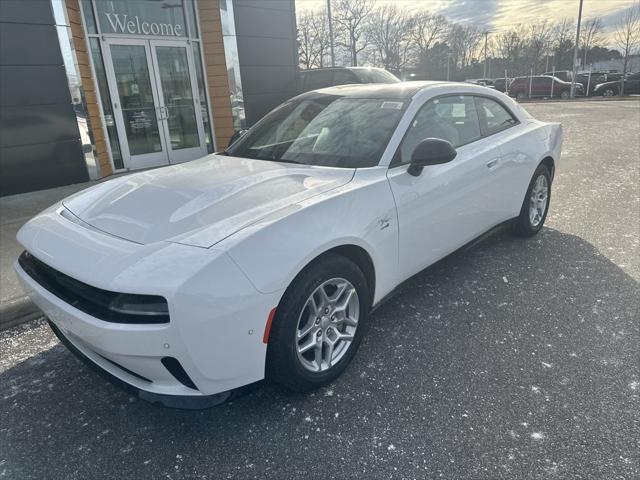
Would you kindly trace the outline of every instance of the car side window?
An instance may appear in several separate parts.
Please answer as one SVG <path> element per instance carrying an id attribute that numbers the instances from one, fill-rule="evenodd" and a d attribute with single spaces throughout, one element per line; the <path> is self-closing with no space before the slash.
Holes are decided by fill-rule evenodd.
<path id="1" fill-rule="evenodd" d="M 339 69 L 334 71 L 333 84 L 336 85 L 340 85 L 358 83 L 357 79 L 354 74 L 350 71 L 345 69 Z"/>
<path id="2" fill-rule="evenodd" d="M 327 87 L 332 85 L 332 76 L 333 74 L 331 70 L 312 70 L 314 71 L 305 72 L 305 86 L 304 84 L 305 91 L 309 91 Z"/>
<path id="3" fill-rule="evenodd" d="M 399 150 L 399 157 L 393 164 L 404 164 L 409 163 L 413 152 L 418 143 L 427 138 L 436 138 L 448 141 L 455 147 L 464 145 L 480 138 L 480 128 L 473 96 L 449 96 L 432 100 L 423 105 L 414 118 L 406 133 Z"/>
<path id="4" fill-rule="evenodd" d="M 481 130 L 484 136 L 491 135 L 517 124 L 517 120 L 508 110 L 499 103 L 491 99 L 484 97 L 476 97 L 476 106 L 479 118 Z"/>

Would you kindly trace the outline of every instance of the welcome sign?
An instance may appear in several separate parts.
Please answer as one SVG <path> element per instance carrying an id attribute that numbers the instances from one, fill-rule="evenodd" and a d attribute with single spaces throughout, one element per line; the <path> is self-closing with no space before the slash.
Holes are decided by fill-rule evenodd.
<path id="1" fill-rule="evenodd" d="M 149 36 L 182 37 L 187 35 L 185 19 L 185 9 L 184 2 L 179 0 L 99 0 L 95 2 L 97 15 L 100 25 L 101 33 Z"/>
<path id="2" fill-rule="evenodd" d="M 104 13 L 114 33 L 163 36 L 184 36 L 184 29 L 182 25 L 178 24 L 151 22 L 141 20 L 138 15 L 131 17 L 126 14 L 108 13 Z"/>

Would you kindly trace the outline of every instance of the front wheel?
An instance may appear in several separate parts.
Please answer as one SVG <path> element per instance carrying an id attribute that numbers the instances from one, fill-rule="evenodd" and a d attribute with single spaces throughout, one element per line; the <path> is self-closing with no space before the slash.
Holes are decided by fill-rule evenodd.
<path id="1" fill-rule="evenodd" d="M 610 88 L 606 88 L 603 92 L 603 96 L 607 97 L 611 97 L 616 95 L 617 94 L 615 90 L 614 89 L 609 87 Z"/>
<path id="2" fill-rule="evenodd" d="M 516 95 L 516 99 L 519 100 L 523 100 L 527 98 L 526 94 L 523 92 L 518 92 Z"/>
<path id="3" fill-rule="evenodd" d="M 311 391 L 334 380 L 344 371 L 354 356 L 362 339 L 371 302 L 369 290 L 365 276 L 355 263 L 339 255 L 328 254 L 313 263 L 298 275 L 281 300 L 271 329 L 267 351 L 266 376 L 291 390 L 302 392 Z"/>
<path id="4" fill-rule="evenodd" d="M 551 178 L 549 170 L 544 164 L 540 164 L 537 168 L 531 180 L 519 215 L 513 225 L 513 233 L 521 237 L 530 237 L 535 235 L 542 227 L 546 219 L 549 207 L 551 191 Z"/>
<path id="5" fill-rule="evenodd" d="M 564 91 L 562 91 L 560 95 L 561 99 L 569 99 L 570 97 L 570 92 L 566 90 Z"/>

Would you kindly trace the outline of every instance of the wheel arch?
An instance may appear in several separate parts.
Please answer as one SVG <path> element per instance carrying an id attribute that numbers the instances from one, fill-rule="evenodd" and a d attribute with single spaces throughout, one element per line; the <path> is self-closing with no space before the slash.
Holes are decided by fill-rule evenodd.
<path id="1" fill-rule="evenodd" d="M 291 281 L 286 287 L 285 291 L 289 289 L 300 275 L 304 271 L 317 262 L 321 262 L 324 257 L 331 254 L 341 256 L 353 262 L 364 274 L 369 292 L 371 301 L 374 299 L 376 286 L 376 269 L 371 255 L 366 249 L 359 245 L 349 243 L 345 243 L 327 249 L 318 254 L 305 263 L 297 272 Z"/>
<path id="2" fill-rule="evenodd" d="M 551 175 L 551 179 L 553 180 L 555 173 L 555 162 L 553 158 L 549 155 L 545 157 L 544 157 L 540 163 L 540 164 L 544 165 L 548 168 Z"/>

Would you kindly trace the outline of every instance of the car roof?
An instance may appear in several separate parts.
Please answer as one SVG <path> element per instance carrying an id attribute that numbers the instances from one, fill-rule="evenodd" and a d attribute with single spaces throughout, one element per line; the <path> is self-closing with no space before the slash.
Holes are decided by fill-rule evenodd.
<path id="1" fill-rule="evenodd" d="M 315 68 L 300 70 L 299 74 L 306 74 L 310 73 L 327 71 L 338 70 L 348 70 L 352 71 L 357 70 L 382 70 L 386 71 L 385 69 L 378 67 L 363 67 L 341 66 L 336 66 L 332 67 L 325 67 Z"/>
<path id="2" fill-rule="evenodd" d="M 316 90 L 302 94 L 297 98 L 303 98 L 312 97 L 316 95 L 333 95 L 357 98 L 403 99 L 407 99 L 412 97 L 418 92 L 428 88 L 447 84 L 460 86 L 460 84 L 455 82 L 427 81 L 410 81 L 410 82 L 367 84 L 354 84 L 329 87 Z"/>

